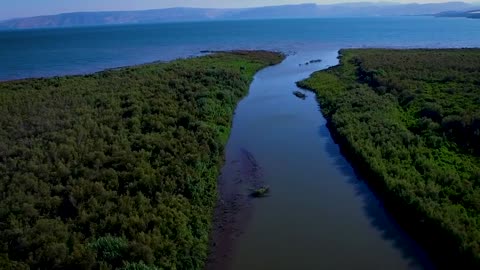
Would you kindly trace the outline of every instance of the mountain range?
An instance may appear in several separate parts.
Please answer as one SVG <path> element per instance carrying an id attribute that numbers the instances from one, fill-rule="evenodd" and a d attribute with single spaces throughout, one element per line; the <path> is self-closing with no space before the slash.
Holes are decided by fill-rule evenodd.
<path id="1" fill-rule="evenodd" d="M 62 14 L 11 19 L 0 22 L 0 28 L 9 29 L 45 28 L 64 27 L 73 27 L 103 25 L 134 24 L 144 24 L 151 23 L 197 21 L 228 20 L 269 19 L 292 18 L 344 17 L 383 16 L 400 16 L 433 15 L 449 12 L 463 13 L 479 7 L 472 4 L 457 2 L 421 4 L 376 3 L 360 2 L 358 3 L 332 4 L 328 5 L 306 4 L 260 7 L 254 8 L 232 9 L 188 8 L 176 8 L 136 11 L 83 12 L 67 13 Z"/>

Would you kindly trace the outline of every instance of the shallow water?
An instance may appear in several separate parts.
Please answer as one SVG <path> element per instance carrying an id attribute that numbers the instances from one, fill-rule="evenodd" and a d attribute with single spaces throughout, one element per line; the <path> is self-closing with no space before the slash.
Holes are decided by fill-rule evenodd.
<path id="1" fill-rule="evenodd" d="M 313 52 L 307 52 L 290 56 L 281 64 L 259 72 L 251 86 L 249 96 L 242 101 L 237 108 L 231 137 L 227 149 L 227 163 L 233 162 L 242 148 L 248 149 L 255 157 L 263 172 L 263 181 L 271 187 L 271 196 L 253 201 L 253 213 L 244 233 L 234 242 L 231 266 L 232 270 L 257 269 L 429 269 L 433 268 L 426 255 L 391 219 L 365 184 L 357 178 L 352 168 L 340 153 L 338 146 L 334 144 L 326 127 L 326 121 L 321 114 L 313 94 L 308 92 L 305 101 L 296 97 L 291 93 L 296 89 L 295 82 L 309 76 L 313 71 L 337 64 L 337 50 L 324 48 Z M 298 66 L 311 59 L 323 59 L 323 63 Z"/>

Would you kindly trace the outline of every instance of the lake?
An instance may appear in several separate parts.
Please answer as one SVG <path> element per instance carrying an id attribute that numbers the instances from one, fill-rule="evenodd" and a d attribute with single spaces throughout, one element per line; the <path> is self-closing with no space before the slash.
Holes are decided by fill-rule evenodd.
<path id="1" fill-rule="evenodd" d="M 85 73 L 116 67 L 197 55 L 202 50 L 255 49 L 279 50 L 284 52 L 315 51 L 320 48 L 365 47 L 465 47 L 478 46 L 480 42 L 480 20 L 459 18 L 401 17 L 391 18 L 342 18 L 250 21 L 202 22 L 194 23 L 174 23 L 150 25 L 134 25 L 38 30 L 0 31 L 0 80 Z"/>
<path id="2" fill-rule="evenodd" d="M 308 92 L 305 100 L 296 98 L 292 93 L 296 89 L 295 82 L 309 76 L 312 72 L 338 64 L 337 53 L 339 48 L 362 47 L 474 47 L 480 45 L 480 20 L 420 17 L 396 17 L 392 18 L 345 18 L 179 23 L 62 29 L 9 31 L 0 32 L 0 80 L 87 73 L 109 68 L 199 55 L 201 50 L 257 49 L 280 50 L 289 55 L 283 63 L 263 70 L 256 75 L 248 96 L 241 102 L 236 110 L 232 132 L 226 151 L 225 167 L 233 171 L 243 150 L 249 151 L 262 169 L 262 181 L 271 186 L 271 196 L 253 202 L 253 210 L 242 234 L 235 237 L 228 265 L 233 269 L 434 269 L 428 256 L 392 219 L 362 180 L 358 178 L 331 138 L 313 94 Z M 304 65 L 308 60 L 323 59 L 321 63 Z M 225 181 L 231 181 L 227 171 Z"/>

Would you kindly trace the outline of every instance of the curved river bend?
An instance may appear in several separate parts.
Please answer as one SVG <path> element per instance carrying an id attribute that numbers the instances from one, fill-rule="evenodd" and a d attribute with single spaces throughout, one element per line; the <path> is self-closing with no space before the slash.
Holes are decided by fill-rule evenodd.
<path id="1" fill-rule="evenodd" d="M 230 264 L 231 270 L 260 269 L 380 269 L 433 269 L 423 250 L 402 231 L 384 210 L 382 206 L 365 184 L 357 178 L 352 168 L 340 153 L 338 146 L 332 140 L 313 93 L 308 92 L 305 101 L 296 97 L 291 93 L 297 89 L 295 82 L 309 76 L 312 72 L 338 63 L 337 49 L 323 49 L 289 56 L 283 63 L 260 71 L 251 86 L 249 95 L 237 107 L 231 136 L 226 151 L 225 181 L 235 181 L 227 174 L 232 174 L 245 149 L 253 156 L 262 170 L 261 181 L 271 187 L 270 197 L 252 200 L 253 209 L 243 231 L 233 242 Z M 305 65 L 311 59 L 323 59 L 321 63 Z"/>

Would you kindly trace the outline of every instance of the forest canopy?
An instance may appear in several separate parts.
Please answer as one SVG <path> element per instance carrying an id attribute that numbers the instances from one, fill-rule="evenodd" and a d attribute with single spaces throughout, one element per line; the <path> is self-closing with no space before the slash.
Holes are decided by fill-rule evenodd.
<path id="1" fill-rule="evenodd" d="M 0 82 L 0 269 L 202 269 L 206 257 L 213 210 L 216 198 L 216 183 L 236 104 L 246 94 L 254 74 L 260 69 L 280 62 L 283 58 L 282 54 L 262 51 L 237 51 L 175 61 L 168 63 L 158 63 L 101 72 L 89 75 Z"/>
<path id="2" fill-rule="evenodd" d="M 340 50 L 340 65 L 313 74 L 309 79 L 298 82 L 299 86 L 315 91 L 330 128 L 343 151 L 373 187 L 377 189 L 394 215 L 400 218 L 405 226 L 437 254 L 461 269 L 472 269 L 480 267 L 480 49 L 391 50 L 383 49 Z"/>

